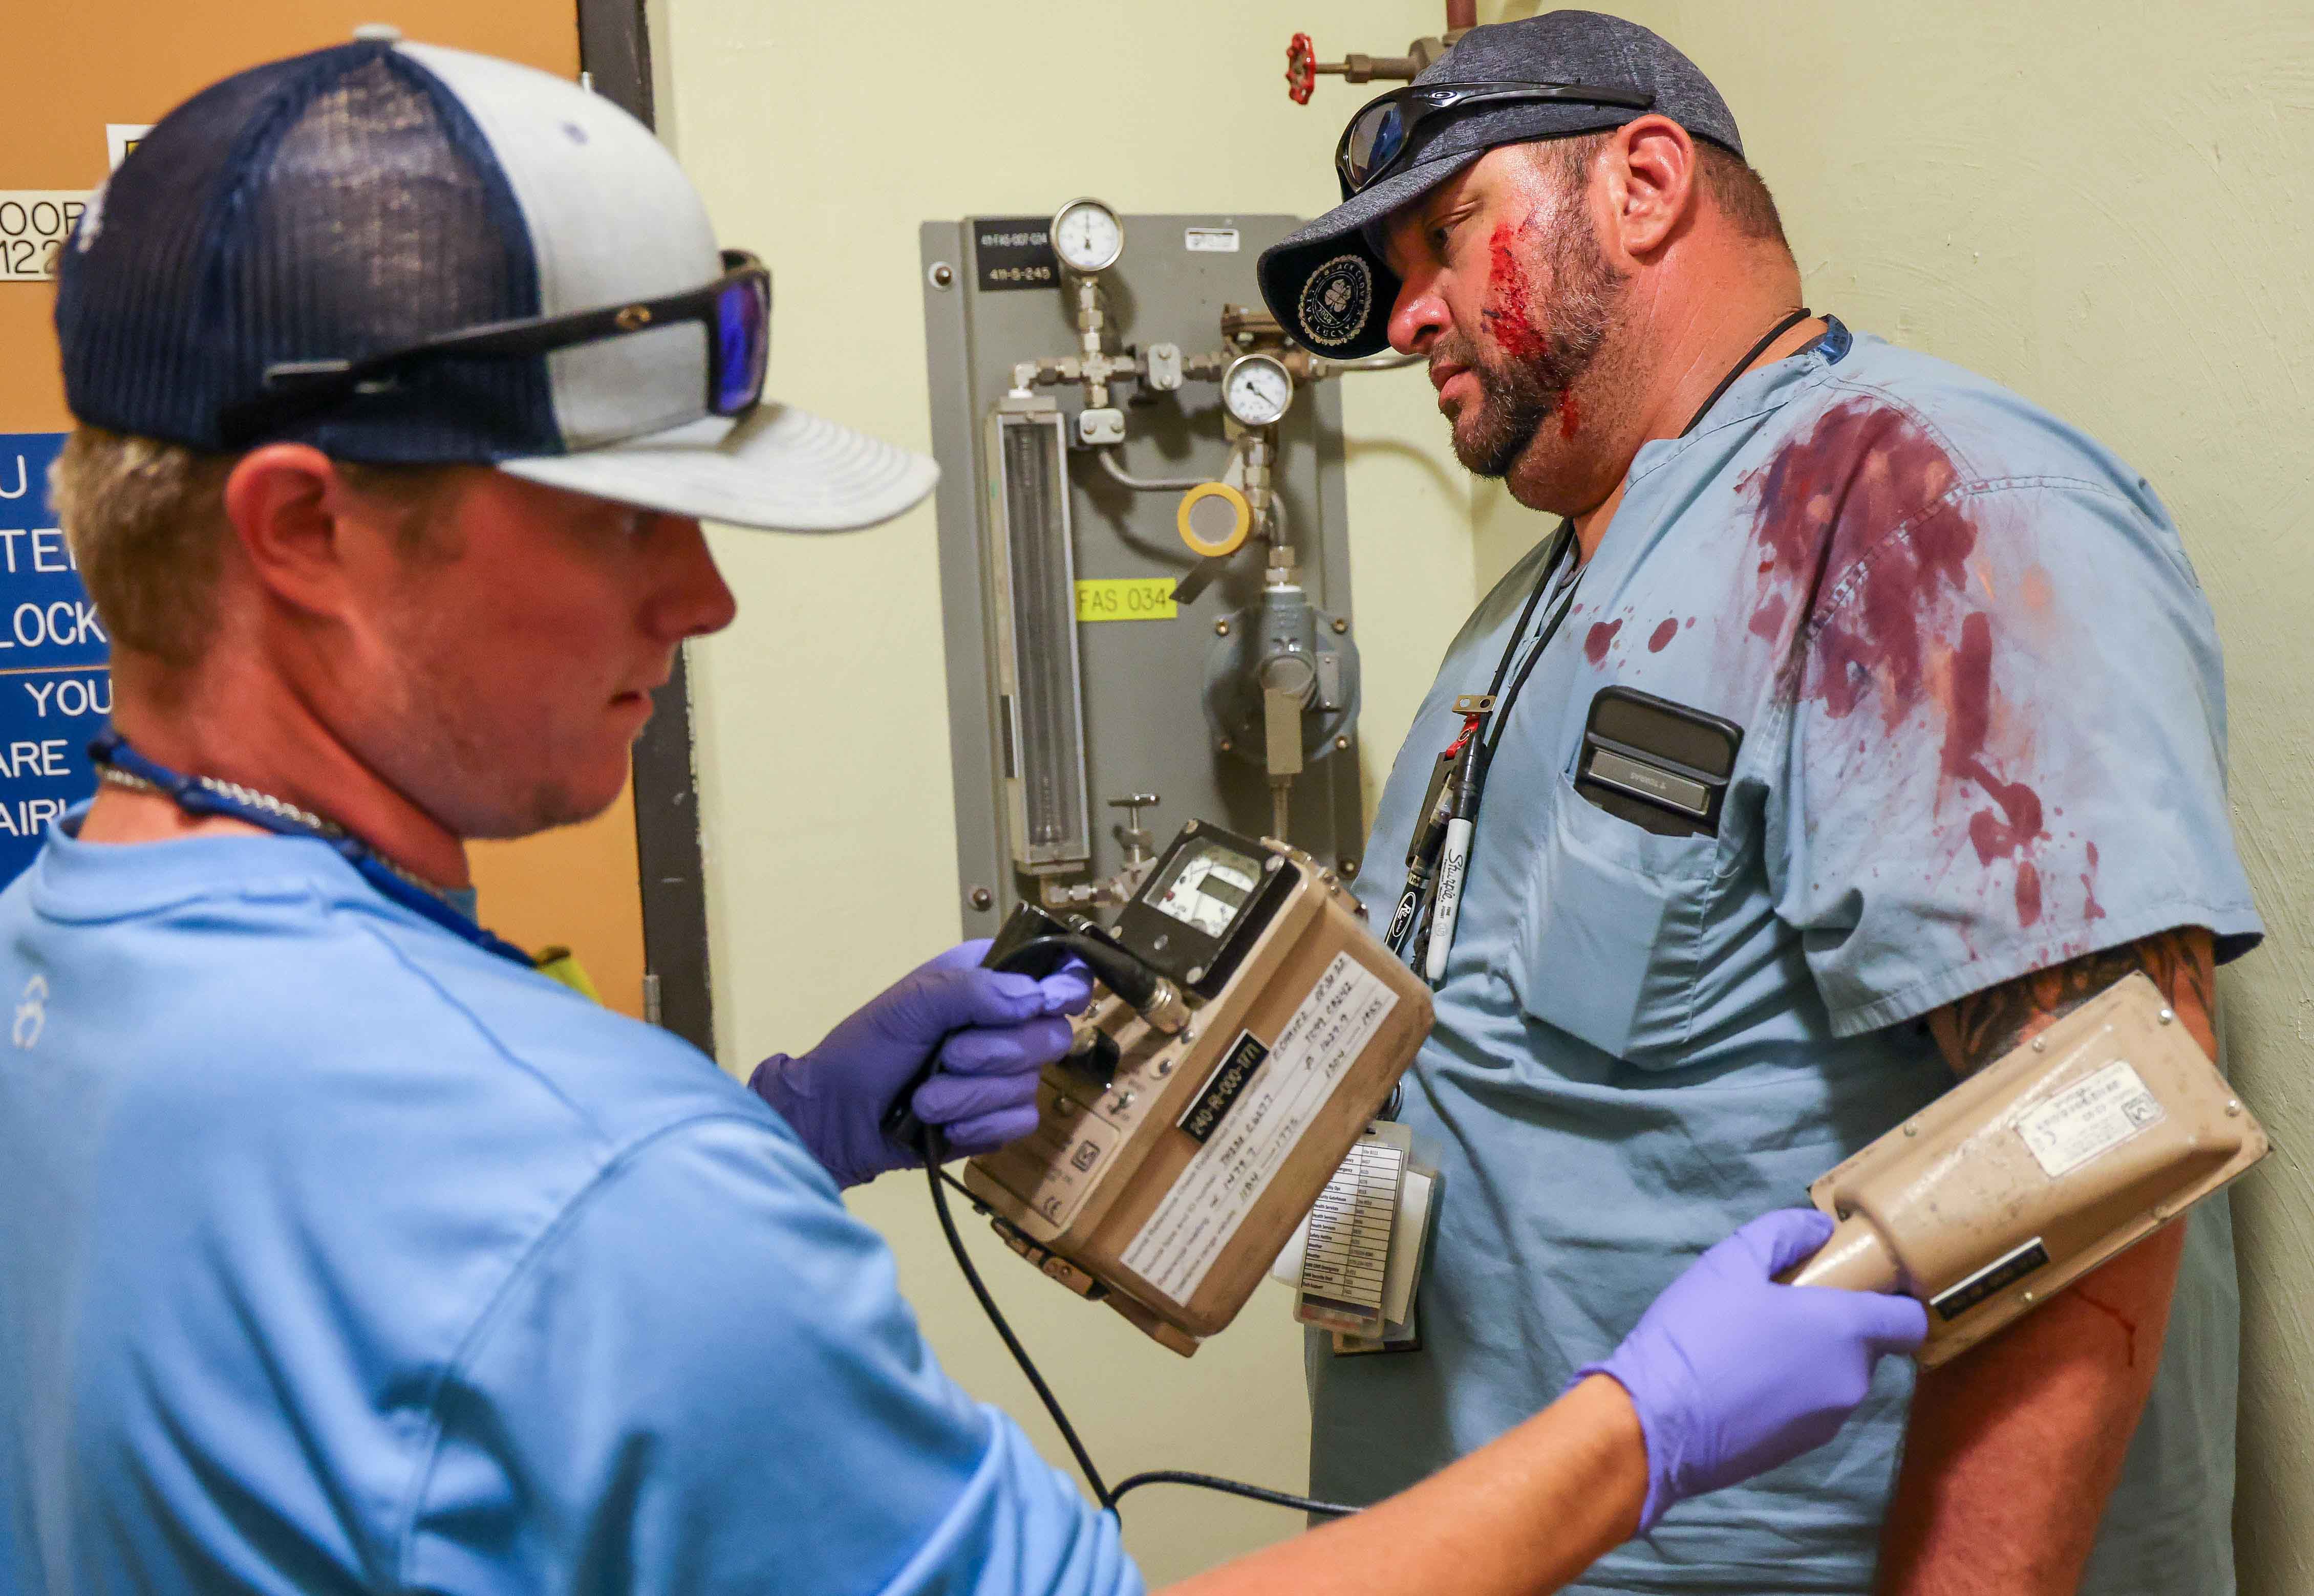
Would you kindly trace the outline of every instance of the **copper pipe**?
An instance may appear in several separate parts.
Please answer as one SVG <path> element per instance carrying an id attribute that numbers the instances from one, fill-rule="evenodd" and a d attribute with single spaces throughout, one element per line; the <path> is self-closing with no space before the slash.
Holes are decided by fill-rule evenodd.
<path id="1" fill-rule="evenodd" d="M 1476 26 L 1476 0 L 1445 0 L 1446 28 L 1450 32 Z"/>

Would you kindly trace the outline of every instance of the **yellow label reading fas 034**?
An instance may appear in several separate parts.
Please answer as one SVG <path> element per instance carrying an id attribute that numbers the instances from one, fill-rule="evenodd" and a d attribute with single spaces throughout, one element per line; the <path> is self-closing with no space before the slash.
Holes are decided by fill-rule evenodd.
<path id="1" fill-rule="evenodd" d="M 1076 584 L 1076 611 L 1079 622 L 1170 620 L 1178 613 L 1174 595 L 1176 578 L 1081 579 Z"/>

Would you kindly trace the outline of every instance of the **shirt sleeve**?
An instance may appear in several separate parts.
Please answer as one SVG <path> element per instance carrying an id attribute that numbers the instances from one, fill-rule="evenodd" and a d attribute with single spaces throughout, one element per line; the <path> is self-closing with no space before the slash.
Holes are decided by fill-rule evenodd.
<path id="1" fill-rule="evenodd" d="M 692 1121 L 624 1153 L 562 1216 L 489 1312 L 433 1404 L 439 1435 L 417 1492 L 402 1562 L 409 1587 L 446 1592 L 780 1592 L 786 1596 L 994 1592 L 1138 1596 L 1143 1587 L 1109 1515 L 1096 1512 L 1001 1413 L 973 1402 L 938 1369 L 897 1290 L 893 1258 L 875 1233 L 849 1216 L 803 1153 L 764 1126 L 738 1117 Z"/>
<path id="2" fill-rule="evenodd" d="M 2156 500 L 2088 481 L 2034 477 L 1960 488 L 1891 533 L 1828 582 L 1792 657 L 1784 768 L 1768 814 L 1767 861 L 1780 915 L 1795 927 L 1837 1034 L 1850 1035 L 1913 1018 L 1961 996 L 2036 970 L 2182 925 L 2216 932 L 2221 960 L 2246 952 L 2262 932 L 2233 841 L 2225 787 L 2222 667 L 2209 607 Z"/>

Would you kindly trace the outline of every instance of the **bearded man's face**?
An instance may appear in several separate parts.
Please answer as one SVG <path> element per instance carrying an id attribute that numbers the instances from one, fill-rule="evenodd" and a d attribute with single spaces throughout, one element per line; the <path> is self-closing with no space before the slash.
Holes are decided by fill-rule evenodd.
<path id="1" fill-rule="evenodd" d="M 1505 478 L 1548 424 L 1571 439 L 1579 426 L 1575 389 L 1598 357 L 1617 315 L 1623 283 L 1601 249 L 1594 226 L 1578 197 L 1561 206 L 1532 212 L 1523 224 L 1497 225 L 1488 242 L 1491 265 L 1476 328 L 1456 327 L 1441 336 L 1430 353 L 1434 372 L 1450 365 L 1466 367 L 1478 390 L 1450 410 L 1454 451 L 1464 467 L 1480 477 Z"/>

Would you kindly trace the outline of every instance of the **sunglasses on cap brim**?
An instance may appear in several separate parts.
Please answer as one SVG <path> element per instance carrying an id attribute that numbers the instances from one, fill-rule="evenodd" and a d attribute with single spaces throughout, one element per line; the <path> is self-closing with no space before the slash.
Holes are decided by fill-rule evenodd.
<path id="1" fill-rule="evenodd" d="M 1404 165 L 1415 146 L 1415 134 L 1425 124 L 1444 116 L 1479 107 L 1520 102 L 1568 102 L 1646 111 L 1656 102 L 1653 93 L 1640 90 L 1572 83 L 1417 84 L 1391 91 L 1371 101 L 1352 117 L 1338 143 L 1335 160 L 1343 201 L 1349 199 Z"/>
<path id="2" fill-rule="evenodd" d="M 696 321 L 707 329 L 706 413 L 737 419 L 750 413 L 761 401 L 767 363 L 771 295 L 769 269 L 751 252 L 722 251 L 723 275 L 703 287 L 663 297 L 561 314 L 506 321 L 468 328 L 358 359 L 291 360 L 266 366 L 263 394 L 229 408 L 221 421 L 227 446 L 243 446 L 276 429 L 357 394 L 386 391 L 407 368 L 431 359 L 526 357 Z"/>

